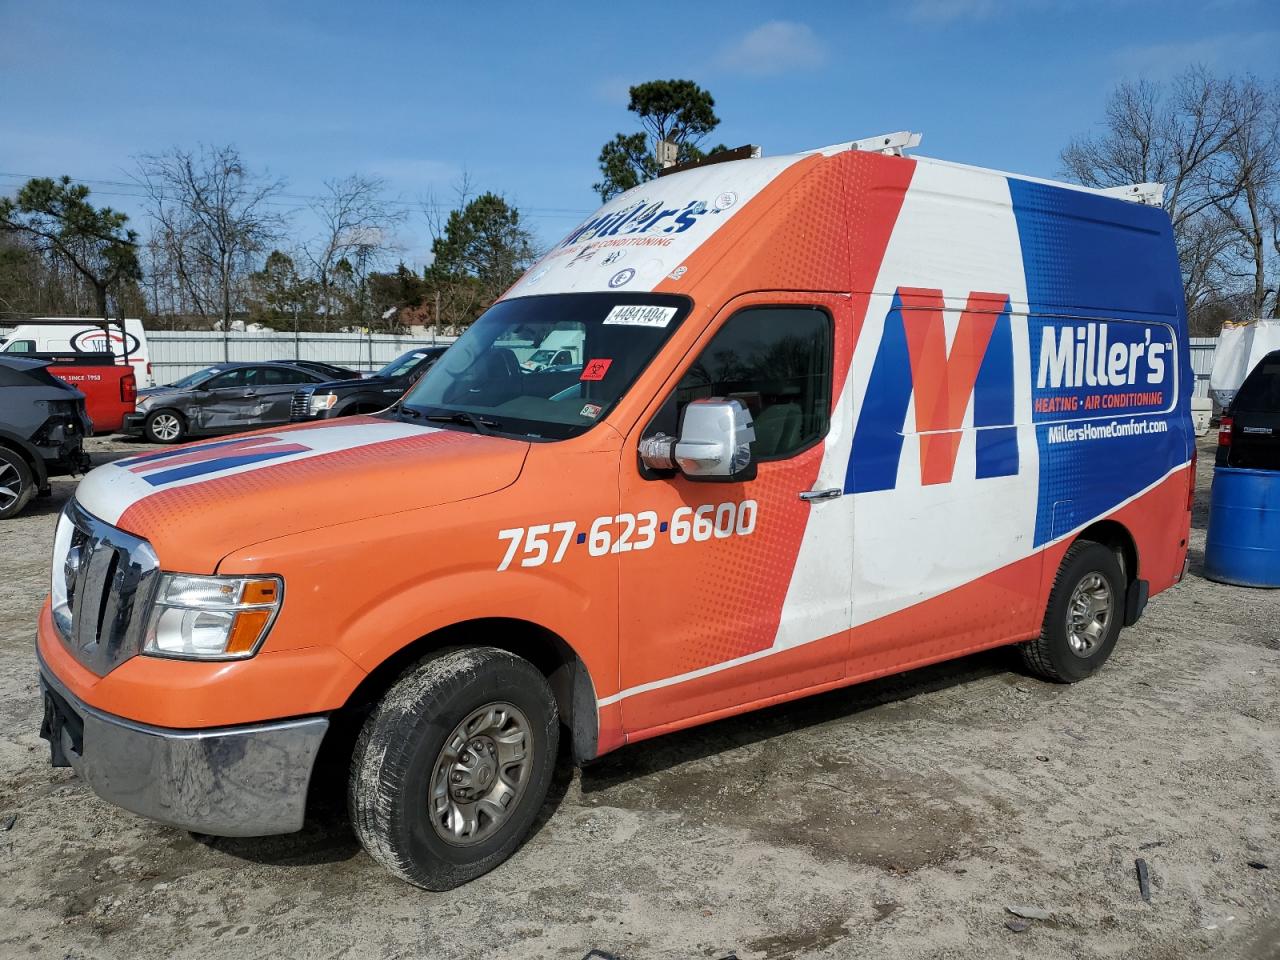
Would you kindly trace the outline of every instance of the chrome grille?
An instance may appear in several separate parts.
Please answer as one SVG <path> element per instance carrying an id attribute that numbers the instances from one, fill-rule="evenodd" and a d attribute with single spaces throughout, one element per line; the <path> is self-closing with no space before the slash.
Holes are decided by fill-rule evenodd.
<path id="1" fill-rule="evenodd" d="M 71 653 L 83 666 L 101 677 L 141 651 L 144 620 L 159 573 L 159 562 L 149 543 L 92 517 L 72 499 L 63 512 L 55 540 L 52 587 L 54 623 Z"/>
<path id="2" fill-rule="evenodd" d="M 294 392 L 291 402 L 290 417 L 291 421 L 301 421 L 310 419 L 310 402 L 314 392 L 314 388 L 302 388 Z"/>

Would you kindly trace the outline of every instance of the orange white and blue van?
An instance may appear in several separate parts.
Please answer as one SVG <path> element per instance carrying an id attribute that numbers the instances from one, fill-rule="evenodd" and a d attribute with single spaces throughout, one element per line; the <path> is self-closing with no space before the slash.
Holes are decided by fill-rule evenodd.
<path id="1" fill-rule="evenodd" d="M 1145 186 L 1112 194 L 906 155 L 892 136 L 794 155 L 707 164 L 669 174 L 617 197 L 561 241 L 476 322 L 410 392 L 385 412 L 133 455 L 91 472 L 58 522 L 51 597 L 39 617 L 38 653 L 53 762 L 73 765 L 101 797 L 151 818 L 207 834 L 258 835 L 299 829 L 318 754 L 341 760 L 354 827 L 371 856 L 414 884 L 442 890 L 490 870 L 520 845 L 543 801 L 561 740 L 579 763 L 664 732 L 1001 645 L 1018 646 L 1030 670 L 1062 682 L 1094 673 L 1151 597 L 1178 582 L 1185 568 L 1194 459 L 1183 292 L 1169 219 Z M 527 369 L 520 358 L 552 336 L 581 344 L 578 362 Z"/>

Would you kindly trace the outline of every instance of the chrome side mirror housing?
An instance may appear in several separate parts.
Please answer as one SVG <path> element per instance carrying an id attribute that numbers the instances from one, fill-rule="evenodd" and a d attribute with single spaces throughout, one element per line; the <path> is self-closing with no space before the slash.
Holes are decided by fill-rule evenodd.
<path id="1" fill-rule="evenodd" d="M 639 451 L 641 462 L 650 469 L 660 471 L 678 470 L 689 479 L 726 481 L 746 479 L 753 466 L 750 445 L 755 439 L 752 417 L 744 404 L 734 399 L 709 398 L 692 401 L 684 409 L 681 419 L 680 437 L 674 438 L 661 434 L 641 440 Z"/>

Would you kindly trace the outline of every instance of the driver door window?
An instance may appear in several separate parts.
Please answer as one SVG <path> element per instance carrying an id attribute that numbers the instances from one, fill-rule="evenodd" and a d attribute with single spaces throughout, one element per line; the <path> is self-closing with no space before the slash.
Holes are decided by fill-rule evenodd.
<path id="1" fill-rule="evenodd" d="M 760 462 L 789 458 L 818 442 L 827 432 L 830 414 L 832 365 L 832 325 L 830 315 L 821 309 L 804 307 L 763 307 L 746 309 L 731 317 L 701 353 L 652 422 L 646 436 L 660 432 L 677 437 L 682 410 L 692 400 L 716 397 L 742 401 L 752 415 L 756 436 L 752 449 L 753 461 Z"/>

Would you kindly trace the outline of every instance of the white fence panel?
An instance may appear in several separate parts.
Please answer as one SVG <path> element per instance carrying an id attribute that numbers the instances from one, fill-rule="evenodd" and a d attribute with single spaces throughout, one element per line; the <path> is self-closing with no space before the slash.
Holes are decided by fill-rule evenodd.
<path id="1" fill-rule="evenodd" d="M 147 331 L 156 383 L 167 383 L 207 366 L 224 361 L 307 359 L 327 362 L 362 370 L 375 370 L 408 350 L 418 346 L 452 343 L 454 337 L 418 338 L 405 336 L 322 333 L 293 334 L 275 332 L 253 333 L 232 332 L 228 337 L 229 358 L 225 350 L 221 333 L 205 331 Z M 1217 339 L 1210 337 L 1191 337 L 1188 342 L 1194 378 L 1193 398 L 1209 398 L 1209 377 L 1212 370 Z"/>
<path id="2" fill-rule="evenodd" d="M 1209 378 L 1212 370 L 1217 342 L 1217 338 L 1197 337 L 1189 337 L 1188 342 L 1192 369 L 1194 377 L 1193 391 L 1192 398 L 1203 399 L 1209 398 Z"/>
<path id="3" fill-rule="evenodd" d="M 318 333 L 292 334 L 276 332 L 231 332 L 225 340 L 221 333 L 204 331 L 148 331 L 147 336 L 156 383 L 168 383 L 205 367 L 222 362 L 306 359 L 326 362 L 364 371 L 376 370 L 410 349 L 433 344 L 441 345 L 453 342 L 453 337 L 420 338 L 407 336 Z"/>

